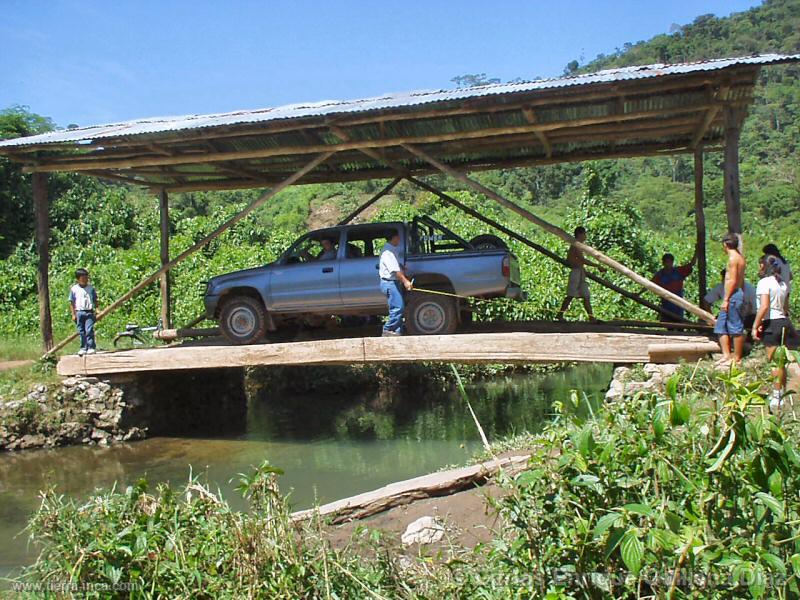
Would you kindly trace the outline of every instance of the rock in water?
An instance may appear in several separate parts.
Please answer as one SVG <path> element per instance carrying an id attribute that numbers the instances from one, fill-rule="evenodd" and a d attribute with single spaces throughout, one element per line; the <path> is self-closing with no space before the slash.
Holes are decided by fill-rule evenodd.
<path id="1" fill-rule="evenodd" d="M 445 529 L 434 517 L 428 516 L 424 516 L 410 523 L 401 537 L 401 541 L 403 545 L 420 544 L 431 544 L 439 541 L 444 537 Z"/>

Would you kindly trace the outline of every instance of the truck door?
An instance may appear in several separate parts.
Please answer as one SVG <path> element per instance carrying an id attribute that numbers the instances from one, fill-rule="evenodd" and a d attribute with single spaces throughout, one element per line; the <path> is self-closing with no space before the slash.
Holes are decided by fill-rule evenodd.
<path id="1" fill-rule="evenodd" d="M 333 315 L 342 305 L 339 289 L 339 273 L 341 262 L 341 230 L 333 230 L 329 233 L 324 232 L 314 232 L 303 237 L 293 245 L 289 255 L 271 269 L 270 287 L 270 311 L 283 312 L 331 311 Z M 323 239 L 331 239 L 335 244 L 335 258 L 324 258 Z"/>
<path id="2" fill-rule="evenodd" d="M 342 302 L 345 308 L 366 307 L 385 308 L 386 300 L 381 293 L 378 265 L 381 251 L 386 241 L 387 225 L 373 227 L 365 226 L 356 226 L 345 231 L 344 249 L 345 255 L 341 263 L 339 279 Z"/>

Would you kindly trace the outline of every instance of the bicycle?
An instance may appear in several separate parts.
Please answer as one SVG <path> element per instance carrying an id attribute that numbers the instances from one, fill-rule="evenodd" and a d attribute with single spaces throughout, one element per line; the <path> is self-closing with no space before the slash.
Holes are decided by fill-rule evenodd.
<path id="1" fill-rule="evenodd" d="M 161 319 L 156 326 L 142 327 L 135 324 L 130 324 L 126 325 L 125 331 L 118 333 L 113 340 L 113 346 L 117 349 L 133 349 L 139 347 L 150 346 L 154 345 L 146 339 L 143 333 L 150 333 L 163 330 Z"/>

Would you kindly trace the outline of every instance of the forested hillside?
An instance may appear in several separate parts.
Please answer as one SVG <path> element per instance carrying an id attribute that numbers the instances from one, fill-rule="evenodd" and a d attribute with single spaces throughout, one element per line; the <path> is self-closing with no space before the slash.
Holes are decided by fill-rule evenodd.
<path id="1" fill-rule="evenodd" d="M 481 173 L 482 182 L 531 207 L 537 213 L 569 228 L 580 222 L 588 226 L 590 242 L 642 272 L 653 272 L 663 251 L 672 250 L 681 261 L 691 257 L 694 236 L 692 158 L 683 157 L 630 159 Z M 51 179 L 53 237 L 52 288 L 56 334 L 62 335 L 71 330 L 65 299 L 74 267 L 85 266 L 92 271 L 102 299 L 110 301 L 158 266 L 156 199 L 146 193 L 77 176 L 59 174 Z M 764 68 L 755 103 L 741 136 L 742 197 L 748 254 L 752 266 L 763 241 L 774 241 L 800 264 L 800 164 L 796 158 L 800 139 L 800 67 Z M 189 320 L 201 311 L 201 281 L 216 273 L 257 265 L 275 257 L 290 239 L 309 226 L 317 227 L 331 223 L 383 185 L 382 181 L 292 188 L 175 270 L 175 308 L 178 322 Z M 768 0 L 755 9 L 721 18 L 703 14 L 692 23 L 646 41 L 623 44 L 619 49 L 581 65 L 575 60 L 564 68 L 567 74 L 635 64 L 688 61 L 761 52 L 800 53 L 800 0 Z M 28 336 L 36 333 L 35 261 L 29 177 L 0 157 L 0 336 Z M 184 249 L 260 193 L 257 189 L 238 192 L 189 193 L 172 196 L 173 251 Z M 553 318 L 565 285 L 563 268 L 523 247 L 513 246 L 522 261 L 530 299 L 526 304 L 500 305 L 486 309 L 488 318 Z M 406 216 L 423 211 L 467 234 L 486 229 L 414 188 L 402 185 L 369 214 L 370 218 Z M 725 228 L 719 155 L 709 154 L 705 166 L 707 216 L 710 238 L 720 237 Z M 149 324 L 156 320 L 158 296 L 155 286 L 101 326 L 101 340 L 129 321 Z M 457 192 L 461 199 L 562 253 L 566 248 L 452 182 L 437 178 L 438 185 Z M 14 137 L 53 129 L 54 123 L 26 109 L 15 107 L 0 112 L 0 137 Z M 618 301 L 613 294 L 593 288 L 599 318 L 650 316 L 638 306 Z M 709 246 L 709 281 L 723 260 L 714 243 Z M 455 83 L 470 83 L 472 76 L 458 76 Z M 693 299 L 697 293 L 691 283 L 687 292 Z"/>

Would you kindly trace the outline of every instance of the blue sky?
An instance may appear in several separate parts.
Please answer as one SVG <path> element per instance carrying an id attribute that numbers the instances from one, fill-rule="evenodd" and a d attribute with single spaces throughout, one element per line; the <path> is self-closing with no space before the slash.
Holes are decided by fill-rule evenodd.
<path id="1" fill-rule="evenodd" d="M 412 0 L 389 2 L 343 0 L 247 1 L 56 0 L 3 0 L 0 30 L 0 109 L 21 103 L 61 124 L 89 125 L 142 117 L 216 112 L 267 107 L 296 102 L 365 97 L 395 91 L 451 87 L 450 79 L 457 75 L 482 72 L 503 79 L 557 76 L 571 59 L 587 60 L 623 45 L 669 31 L 671 25 L 689 23 L 699 14 L 727 15 L 760 4 L 755 0 L 644 0 L 476 1 Z"/>

